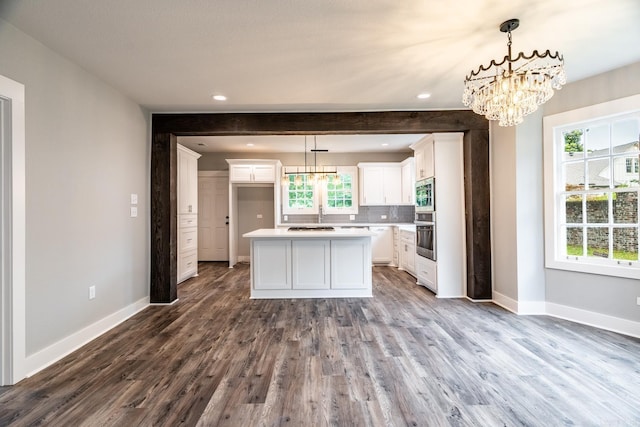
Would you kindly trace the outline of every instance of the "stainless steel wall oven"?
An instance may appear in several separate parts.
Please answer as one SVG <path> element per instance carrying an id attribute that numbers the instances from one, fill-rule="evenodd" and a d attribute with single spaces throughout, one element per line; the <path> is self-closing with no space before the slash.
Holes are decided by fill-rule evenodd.
<path id="1" fill-rule="evenodd" d="M 415 226 L 416 224 L 416 251 L 417 255 L 436 261 L 436 235 L 435 212 L 418 212 L 416 215 Z"/>

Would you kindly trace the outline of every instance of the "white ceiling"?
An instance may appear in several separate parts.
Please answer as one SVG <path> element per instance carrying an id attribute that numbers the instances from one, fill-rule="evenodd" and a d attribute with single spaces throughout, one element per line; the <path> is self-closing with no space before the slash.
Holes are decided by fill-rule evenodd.
<path id="1" fill-rule="evenodd" d="M 342 0 L 338 1 L 268 0 L 103 0 L 1 0 L 0 17 L 101 78 L 150 111 L 194 112 L 249 112 L 418 110 L 461 109 L 462 82 L 470 70 L 506 55 L 506 35 L 497 30 L 502 20 L 519 17 L 521 25 L 513 34 L 513 52 L 551 49 L 563 53 L 568 80 L 574 81 L 640 60 L 640 0 L 401 0 Z M 225 94 L 227 102 L 212 101 L 211 94 Z M 432 93 L 426 101 L 415 98 L 421 92 Z"/>
<path id="2" fill-rule="evenodd" d="M 409 146 L 426 135 L 420 134 L 402 134 L 392 135 L 387 134 L 383 135 L 329 135 L 307 136 L 305 149 L 305 137 L 301 135 L 240 136 L 202 136 L 178 137 L 179 143 L 199 153 L 216 152 L 235 153 L 239 152 L 250 153 L 284 153 L 309 152 L 314 146 L 318 149 L 325 149 L 332 153 L 387 152 L 409 152 Z"/>

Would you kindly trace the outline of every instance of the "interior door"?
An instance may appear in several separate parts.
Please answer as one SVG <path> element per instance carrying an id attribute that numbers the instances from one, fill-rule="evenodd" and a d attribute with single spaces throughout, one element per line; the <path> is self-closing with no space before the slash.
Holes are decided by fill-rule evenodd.
<path id="1" fill-rule="evenodd" d="M 227 176 L 198 176 L 198 183 L 198 261 L 229 261 L 229 237 L 228 225 L 229 199 L 228 193 L 229 189 L 229 181 Z"/>

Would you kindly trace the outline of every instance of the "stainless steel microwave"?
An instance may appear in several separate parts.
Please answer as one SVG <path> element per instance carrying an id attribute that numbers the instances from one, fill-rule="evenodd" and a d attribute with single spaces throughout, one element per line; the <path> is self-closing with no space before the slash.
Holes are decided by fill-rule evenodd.
<path id="1" fill-rule="evenodd" d="M 417 181 L 416 182 L 416 195 L 415 199 L 416 205 L 416 212 L 430 212 L 435 211 L 435 182 L 433 177 Z"/>

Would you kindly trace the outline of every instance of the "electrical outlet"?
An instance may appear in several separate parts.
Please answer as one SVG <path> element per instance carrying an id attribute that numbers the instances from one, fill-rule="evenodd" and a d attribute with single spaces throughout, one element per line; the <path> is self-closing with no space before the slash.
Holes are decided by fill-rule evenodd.
<path id="1" fill-rule="evenodd" d="M 639 305 L 640 307 L 640 297 L 637 297 L 637 305 Z"/>
<path id="2" fill-rule="evenodd" d="M 95 299 L 96 295 L 96 291 L 95 286 L 90 286 L 89 289 L 89 298 L 90 300 Z"/>
<path id="3" fill-rule="evenodd" d="M 133 192 L 130 196 L 130 202 L 132 205 L 136 205 L 138 202 L 138 195 L 134 193 Z"/>
<path id="4" fill-rule="evenodd" d="M 381 215 L 381 219 L 387 219 L 387 215 Z"/>
<path id="5" fill-rule="evenodd" d="M 288 215 L 284 215 L 283 218 L 284 221 L 288 221 Z"/>
<path id="6" fill-rule="evenodd" d="M 349 216 L 349 219 L 353 221 L 354 219 L 355 221 L 355 214 L 354 216 L 353 214 Z"/>
<path id="7" fill-rule="evenodd" d="M 131 206 L 130 209 L 130 217 L 137 217 L 138 215 L 138 208 L 134 206 Z"/>
<path id="8" fill-rule="evenodd" d="M 257 214 L 257 219 L 262 219 L 263 217 L 263 215 L 261 214 Z"/>

